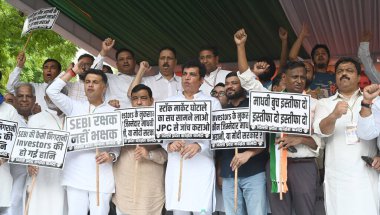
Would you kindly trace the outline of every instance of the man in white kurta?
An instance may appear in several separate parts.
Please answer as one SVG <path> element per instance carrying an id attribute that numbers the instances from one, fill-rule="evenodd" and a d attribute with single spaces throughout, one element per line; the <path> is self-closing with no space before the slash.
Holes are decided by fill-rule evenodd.
<path id="1" fill-rule="evenodd" d="M 67 186 L 68 209 L 69 215 L 86 215 L 89 207 L 91 215 L 98 214 L 103 215 L 109 213 L 109 204 L 112 194 L 115 190 L 115 186 L 112 168 L 112 162 L 115 161 L 119 153 L 119 148 L 101 148 L 97 157 L 95 149 L 90 150 L 76 151 L 67 153 L 65 165 L 62 178 L 62 185 Z M 68 116 L 75 116 L 96 113 L 112 112 L 114 108 L 106 103 L 103 98 L 105 92 L 107 83 L 107 78 L 101 70 L 88 70 L 85 75 L 85 90 L 88 101 L 76 101 L 68 97 L 60 92 L 67 82 L 79 72 L 79 67 L 75 66 L 72 71 L 67 72 L 61 77 L 56 79 L 46 91 L 47 94 L 54 104 Z M 100 206 L 96 206 L 96 163 L 101 164 L 99 167 L 101 173 L 99 178 L 100 190 Z"/>
<path id="2" fill-rule="evenodd" d="M 377 149 L 375 140 L 366 140 L 357 138 L 356 129 L 361 104 L 363 97 L 359 89 L 358 84 L 360 68 L 360 64 L 352 58 L 340 58 L 335 65 L 336 71 L 336 81 L 338 88 L 338 92 L 333 96 L 320 100 L 316 108 L 314 126 L 314 132 L 321 135 L 324 139 L 326 144 L 325 165 L 325 182 L 324 180 L 326 213 L 330 215 L 353 214 L 371 214 L 375 215 L 379 213 L 378 192 L 378 173 L 373 169 L 367 166 L 365 162 L 361 159 L 361 156 L 368 156 L 372 157 L 376 155 Z"/>
<path id="3" fill-rule="evenodd" d="M 201 211 L 205 214 L 211 214 L 215 207 L 215 197 L 214 193 L 215 183 L 215 166 L 209 140 L 186 140 L 184 141 L 164 141 L 163 148 L 168 151 L 168 162 L 165 181 L 166 203 L 166 210 L 174 210 L 174 215 L 183 214 L 190 214 L 190 211 L 199 215 Z M 183 65 L 182 78 L 182 86 L 184 90 L 182 94 L 168 98 L 167 101 L 181 101 L 204 100 L 211 100 L 212 110 L 217 110 L 222 108 L 218 100 L 205 94 L 199 90 L 205 74 L 205 68 L 199 61 L 190 61 Z M 180 165 L 181 156 L 187 158 L 183 160 L 182 179 L 182 188 L 180 201 L 178 201 L 178 188 Z"/>
<path id="4" fill-rule="evenodd" d="M 13 179 L 10 173 L 10 169 L 9 165 L 5 159 L 1 158 L 0 159 L 0 177 L 1 181 L 0 186 L 0 214 L 3 215 L 7 209 L 11 204 L 11 195 Z M 9 121 L 18 122 L 18 115 L 16 109 L 12 106 L 4 102 L 4 100 L 0 98 L 0 120 L 5 120 Z M 10 146 L 7 146 L 7 150 Z M 2 97 L 1 93 L 0 97 Z M 0 76 L 1 78 L 1 73 Z"/>
<path id="5" fill-rule="evenodd" d="M 35 183 L 32 194 L 29 198 L 31 198 L 28 210 L 28 215 L 67 215 L 67 203 L 65 197 L 66 193 L 63 186 L 61 185 L 62 173 L 62 169 L 57 169 L 42 167 L 29 166 L 29 175 L 28 175 L 24 192 L 25 193 L 29 190 L 28 187 L 31 186 L 33 172 L 37 172 Z M 58 130 L 64 130 L 64 114 L 45 96 L 46 103 L 49 108 L 31 117 L 28 122 L 28 127 L 33 128 L 38 128 Z M 65 95 L 67 95 L 67 90 L 64 91 Z"/>
<path id="6" fill-rule="evenodd" d="M 199 52 L 199 59 L 201 63 L 205 65 L 206 69 L 206 74 L 204 78 L 204 81 L 200 88 L 200 89 L 204 94 L 209 96 L 213 88 L 219 83 L 225 83 L 225 78 L 227 74 L 231 72 L 232 71 L 224 70 L 218 66 L 219 62 L 219 53 L 217 47 L 213 47 L 211 46 L 209 47 L 203 47 Z"/>
<path id="7" fill-rule="evenodd" d="M 47 107 L 44 98 L 46 88 L 48 84 L 47 83 L 53 80 L 58 76 L 61 70 L 61 64 L 57 60 L 53 59 L 47 59 L 43 64 L 42 71 L 44 83 L 31 83 L 35 89 L 36 103 L 40 106 L 41 110 L 47 109 Z M 25 53 L 20 52 L 17 57 L 17 65 L 9 76 L 7 87 L 7 91 L 15 95 L 14 88 L 21 83 L 20 78 L 21 73 L 25 63 L 26 59 Z"/>
<path id="8" fill-rule="evenodd" d="M 159 68 L 159 72 L 157 75 L 144 77 L 144 76 L 150 69 L 149 63 L 145 61 L 141 61 L 139 69 L 130 86 L 128 90 L 128 96 L 131 97 L 131 91 L 136 85 L 141 83 L 151 88 L 154 93 L 154 101 L 161 101 L 166 99 L 169 97 L 177 95 L 182 92 L 181 77 L 177 76 L 174 71 L 177 64 L 176 53 L 175 49 L 170 47 L 165 47 L 160 50 L 159 55 L 158 64 Z"/>
<path id="9" fill-rule="evenodd" d="M 18 127 L 27 127 L 27 122 L 32 114 L 32 110 L 34 106 L 36 101 L 35 90 L 33 85 L 29 83 L 19 83 L 15 88 L 15 99 L 14 106 L 18 113 Z M 22 204 L 23 190 L 25 185 L 27 173 L 27 169 L 25 165 L 15 164 L 10 164 L 10 171 L 13 178 L 13 184 L 11 198 L 11 205 L 7 212 L 8 215 L 19 214 L 23 214 L 23 202 Z"/>

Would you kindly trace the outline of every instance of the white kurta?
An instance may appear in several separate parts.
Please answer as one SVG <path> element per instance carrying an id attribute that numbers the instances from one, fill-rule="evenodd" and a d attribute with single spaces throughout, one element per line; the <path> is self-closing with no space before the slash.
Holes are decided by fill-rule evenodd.
<path id="1" fill-rule="evenodd" d="M 153 93 L 154 100 L 157 101 L 161 101 L 173 96 L 180 94 L 182 92 L 181 77 L 174 75 L 172 79 L 168 80 L 159 73 L 159 74 L 153 76 L 143 77 L 141 83 L 150 87 Z"/>
<path id="2" fill-rule="evenodd" d="M 344 100 L 338 93 L 331 97 L 320 100 L 316 108 L 314 127 L 316 133 L 324 137 L 326 145 L 325 164 L 325 179 L 324 183 L 325 193 L 325 203 L 327 215 L 358 214 L 368 214 L 375 215 L 379 213 L 378 199 L 378 173 L 373 169 L 367 166 L 365 162 L 361 159 L 361 156 L 368 156 L 372 157 L 376 155 L 377 151 L 375 140 L 366 140 L 360 139 L 360 143 L 351 145 L 346 144 L 346 140 L 345 129 L 347 125 L 351 124 L 351 116 L 353 122 L 357 124 L 359 112 L 361 108 L 360 104 L 363 98 L 359 90 L 347 101 L 352 111 L 348 109 L 347 113 L 337 120 L 335 124 L 335 129 L 331 135 L 323 135 L 319 126 L 321 120 L 328 116 L 334 109 L 338 101 Z"/>
<path id="3" fill-rule="evenodd" d="M 227 74 L 231 72 L 232 71 L 222 70 L 221 67 L 218 67 L 215 71 L 211 72 L 208 76 L 206 75 L 204 79 L 204 81 L 200 88 L 200 89 L 205 95 L 210 96 L 210 94 L 213 88 L 219 83 L 225 83 L 225 78 Z"/>
<path id="4" fill-rule="evenodd" d="M 119 100 L 120 108 L 127 108 L 131 107 L 131 102 L 128 96 L 128 92 L 129 86 L 132 82 L 135 77 L 135 76 L 126 75 L 122 73 L 119 72 L 118 75 L 110 74 L 106 74 L 108 79 L 108 86 L 106 94 L 106 100 L 107 102 L 111 100 Z M 153 94 L 154 96 L 154 91 Z"/>
<path id="5" fill-rule="evenodd" d="M 63 172 L 62 185 L 72 187 L 78 189 L 95 192 L 96 190 L 96 163 L 95 159 L 96 153 L 96 149 L 77 151 L 67 153 Z M 75 116 L 89 114 L 90 105 L 88 101 L 76 101 L 59 92 L 66 84 L 61 78 L 57 78 L 46 91 L 54 104 L 68 116 Z M 112 169 L 113 164 L 109 162 L 99 165 L 100 173 L 99 181 L 100 185 L 100 192 L 105 193 L 113 193 L 115 189 L 114 179 Z M 114 107 L 110 106 L 106 102 L 94 108 L 90 113 L 102 113 L 114 111 Z M 105 151 L 114 152 L 118 157 L 119 153 L 119 148 L 115 147 L 113 148 L 105 148 L 99 149 L 100 152 Z"/>
<path id="6" fill-rule="evenodd" d="M 199 212 L 204 208 L 207 212 L 214 211 L 215 207 L 215 196 L 214 192 L 215 184 L 215 166 L 213 158 L 213 153 L 210 149 L 210 140 L 185 140 L 186 144 L 197 142 L 201 147 L 201 151 L 192 158 L 183 161 L 181 201 L 178 201 L 178 190 L 179 178 L 180 162 L 181 158 L 178 152 L 168 153 L 168 161 L 165 179 L 166 210 L 175 210 Z M 194 100 L 211 100 L 212 110 L 222 109 L 219 101 L 212 97 L 206 95 L 201 92 L 194 95 Z M 167 101 L 186 101 L 187 99 L 181 94 L 167 99 Z M 164 141 L 163 147 L 166 151 L 168 145 L 171 141 Z"/>
<path id="7" fill-rule="evenodd" d="M 67 205 L 65 199 L 65 190 L 61 184 L 62 174 L 62 170 L 43 167 L 40 167 L 36 179 L 35 185 L 32 194 L 28 212 L 29 215 L 62 215 L 67 214 Z M 57 130 L 63 130 L 63 123 L 64 117 L 62 114 L 59 118 L 56 112 L 48 109 L 44 111 L 31 117 L 28 122 L 28 127 L 33 128 L 41 128 Z M 28 176 L 26 184 L 26 188 L 31 185 L 32 177 Z"/>
<path id="8" fill-rule="evenodd" d="M 3 163 L 5 164 L 0 165 L 0 181 L 1 179 L 0 186 L 0 207 L 9 207 L 11 203 L 11 193 L 12 189 L 13 179 L 10 173 L 10 168 L 8 163 Z M 16 109 L 12 106 L 4 102 L 0 104 L 0 118 L 1 120 L 5 120 L 17 122 L 18 120 L 18 115 Z M 9 147 L 11 146 L 6 146 Z"/>

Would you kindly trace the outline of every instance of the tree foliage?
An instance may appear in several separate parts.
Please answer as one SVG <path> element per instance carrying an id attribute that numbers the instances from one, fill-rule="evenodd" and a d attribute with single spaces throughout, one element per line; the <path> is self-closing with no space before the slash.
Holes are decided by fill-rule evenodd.
<path id="1" fill-rule="evenodd" d="M 72 61 L 78 48 L 72 43 L 64 39 L 58 34 L 50 30 L 36 30 L 33 31 L 25 52 L 26 54 L 26 62 L 21 76 L 21 80 L 27 82 L 43 82 L 42 75 L 42 64 L 46 59 L 51 58 L 58 60 L 62 64 L 63 70 Z M 18 52 L 22 50 L 28 38 L 29 34 L 21 38 L 21 33 L 24 21 L 26 16 L 10 5 L 4 0 L 0 0 L 0 71 L 2 72 L 3 76 L 1 83 L 2 87 L 0 91 L 4 91 L 4 87 L 7 83 L 8 77 L 16 65 L 16 59 Z"/>

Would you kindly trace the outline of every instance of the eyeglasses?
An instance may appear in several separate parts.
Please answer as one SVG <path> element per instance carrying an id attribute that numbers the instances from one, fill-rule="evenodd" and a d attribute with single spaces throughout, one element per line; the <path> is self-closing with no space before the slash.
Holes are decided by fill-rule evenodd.
<path id="1" fill-rule="evenodd" d="M 219 93 L 213 90 L 214 91 L 210 91 L 212 92 L 210 93 L 212 97 L 216 97 L 225 96 L 226 95 L 224 91 L 219 92 Z"/>

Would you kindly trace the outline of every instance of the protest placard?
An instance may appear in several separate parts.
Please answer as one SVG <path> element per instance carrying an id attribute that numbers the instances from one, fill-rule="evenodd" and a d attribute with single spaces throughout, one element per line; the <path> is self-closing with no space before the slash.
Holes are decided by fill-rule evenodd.
<path id="1" fill-rule="evenodd" d="M 310 95 L 297 94 L 291 93 L 258 92 L 250 91 L 250 101 L 249 124 L 251 130 L 267 132 L 309 135 L 311 132 L 310 117 Z"/>
<path id="2" fill-rule="evenodd" d="M 154 107 L 140 107 L 138 108 L 132 108 L 122 109 L 118 110 L 121 114 L 123 137 L 123 141 L 124 145 L 131 145 L 144 144 L 142 145 L 151 144 L 158 144 L 163 142 L 155 139 L 154 130 L 155 129 L 154 124 Z"/>
<path id="3" fill-rule="evenodd" d="M 212 135 L 211 148 L 212 150 L 219 149 L 246 148 L 264 148 L 266 147 L 264 134 L 261 132 L 255 132 L 250 130 L 249 125 L 249 107 L 245 108 L 234 108 L 230 109 L 218 110 L 212 112 Z"/>
<path id="4" fill-rule="evenodd" d="M 156 139 L 211 139 L 211 101 L 165 101 L 161 102 L 155 102 L 155 135 Z"/>
<path id="5" fill-rule="evenodd" d="M 22 35 L 24 35 L 34 30 L 39 29 L 50 29 L 54 26 L 55 22 L 58 17 L 60 11 L 58 10 L 54 7 L 50 8 L 46 8 L 40 9 L 34 12 L 28 16 L 24 23 L 22 31 Z"/>
<path id="6" fill-rule="evenodd" d="M 32 165 L 48 167 L 62 169 L 66 152 L 67 145 L 69 138 L 69 133 L 64 131 L 53 130 L 36 128 L 25 128 L 21 127 L 19 129 L 16 141 L 13 147 L 9 162 L 17 164 Z"/>
<path id="7" fill-rule="evenodd" d="M 70 138 L 68 146 L 68 151 L 82 150 L 98 148 L 107 147 L 123 146 L 122 138 L 121 121 L 121 116 L 120 112 L 110 112 L 108 113 L 100 113 L 78 116 L 70 117 L 66 117 L 66 131 L 70 132 Z"/>
<path id="8" fill-rule="evenodd" d="M 17 127 L 18 123 L 16 122 L 9 121 L 5 120 L 0 120 L 0 158 L 9 158 L 9 154 L 10 154 L 14 143 L 16 139 L 17 133 Z"/>

